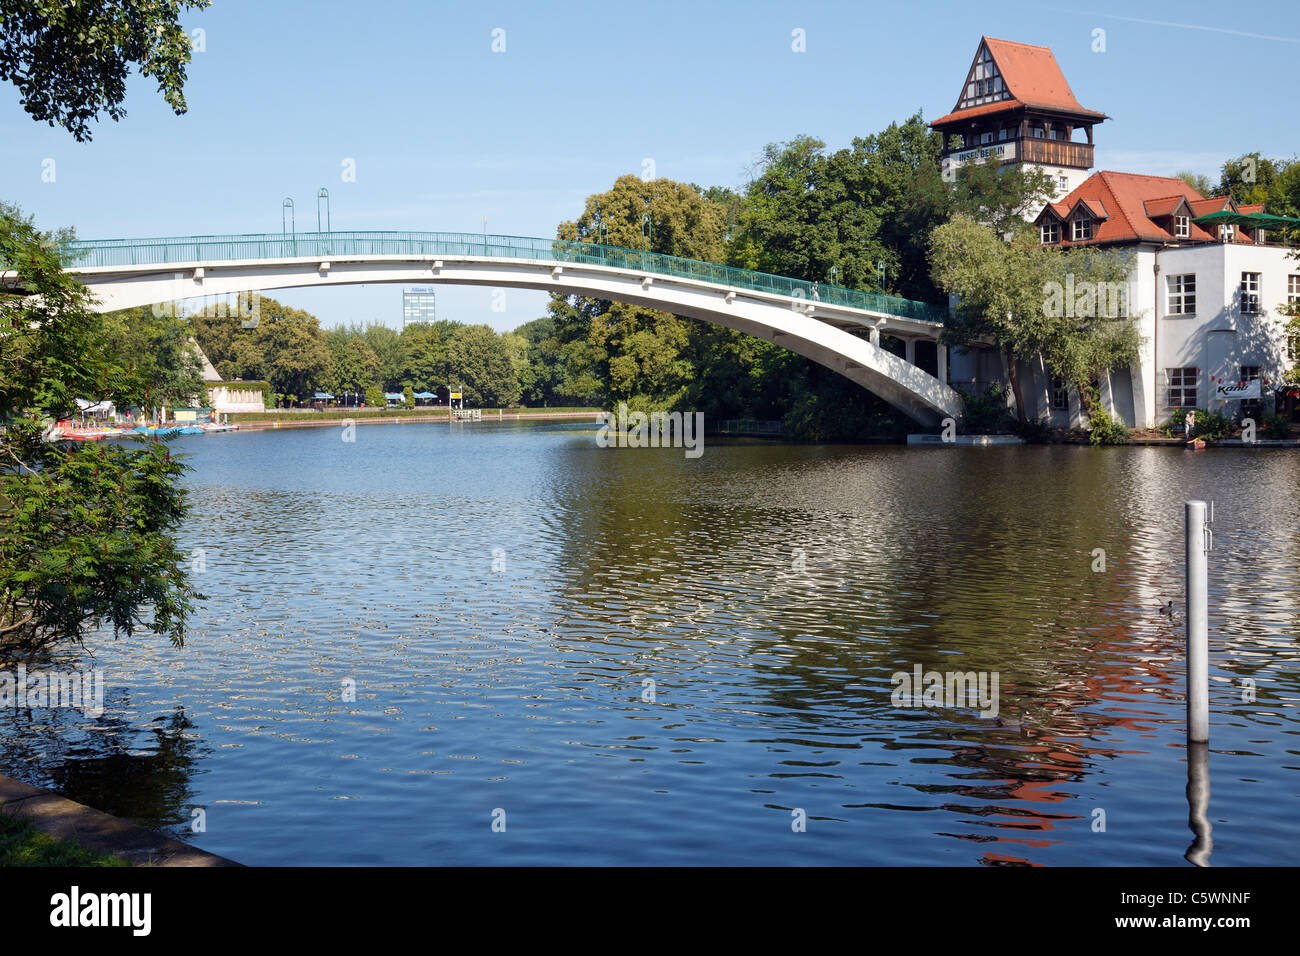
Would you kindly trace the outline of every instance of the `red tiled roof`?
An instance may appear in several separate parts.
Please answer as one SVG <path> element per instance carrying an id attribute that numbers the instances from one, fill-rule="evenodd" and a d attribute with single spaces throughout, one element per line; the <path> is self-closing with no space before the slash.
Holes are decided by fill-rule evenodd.
<path id="1" fill-rule="evenodd" d="M 1081 201 L 1092 211 L 1098 203 L 1112 215 L 1098 222 L 1091 239 L 1082 242 L 1097 244 L 1140 241 L 1157 242 L 1175 241 L 1173 234 L 1152 221 L 1152 216 L 1169 215 L 1181 200 L 1186 200 L 1196 217 L 1231 205 L 1230 197 L 1204 198 L 1182 179 L 1099 170 L 1062 200 L 1048 205 L 1037 218 L 1041 221 L 1049 208 L 1064 220 L 1063 206 L 1071 210 Z M 1211 233 L 1192 222 L 1190 226 L 1190 236 L 1183 241 L 1217 241 L 1217 232 Z M 1254 244 L 1238 229 L 1234 240 L 1243 244 Z"/>
<path id="2" fill-rule="evenodd" d="M 1144 200 L 1144 207 L 1147 216 L 1152 219 L 1171 215 L 1184 201 L 1186 197 L 1179 195 Z"/>
<path id="3" fill-rule="evenodd" d="M 1079 104 L 1063 75 L 1051 50 L 1046 47 L 983 37 L 980 42 L 987 45 L 1011 98 L 1007 100 L 954 111 L 929 123 L 932 128 L 950 122 L 1026 107 L 1060 111 L 1098 120 L 1106 119 L 1106 114 L 1086 109 Z"/>
<path id="4" fill-rule="evenodd" d="M 952 121 L 972 119 L 988 115 L 1024 108 L 1027 104 L 1012 98 L 952 112 L 929 123 L 930 128 L 936 128 Z"/>
<path id="5" fill-rule="evenodd" d="M 1217 197 L 1201 199 L 1198 193 L 1198 198 L 1189 202 L 1195 216 L 1201 216 L 1226 209 L 1231 201 L 1229 197 Z"/>
<path id="6" fill-rule="evenodd" d="M 1100 200 L 1083 197 L 1080 200 L 1095 218 L 1102 219 L 1109 218 L 1109 215 L 1104 205 Z"/>
<path id="7" fill-rule="evenodd" d="M 1245 214 L 1262 213 L 1265 208 L 1265 204 L 1242 204 L 1238 206 L 1238 212 Z"/>

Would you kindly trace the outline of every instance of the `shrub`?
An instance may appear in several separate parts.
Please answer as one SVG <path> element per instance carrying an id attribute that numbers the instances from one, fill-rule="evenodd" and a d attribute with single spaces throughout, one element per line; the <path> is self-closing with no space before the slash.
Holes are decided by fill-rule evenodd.
<path id="1" fill-rule="evenodd" d="M 1287 416 L 1280 414 L 1270 414 L 1265 417 L 1262 430 L 1266 439 L 1288 439 L 1291 435 L 1291 426 Z"/>
<path id="2" fill-rule="evenodd" d="M 384 393 L 378 386 L 372 385 L 365 390 L 365 401 L 367 406 L 381 408 L 385 407 L 386 402 Z"/>
<path id="3" fill-rule="evenodd" d="M 1013 420 L 1007 405 L 1007 391 L 997 382 L 988 387 L 982 395 L 976 396 L 961 392 L 964 408 L 962 423 L 962 431 L 966 434 L 991 434 L 1010 430 Z"/>
<path id="4" fill-rule="evenodd" d="M 1217 441 L 1230 435 L 1233 427 L 1231 420 L 1219 413 L 1196 408 L 1192 437 L 1213 441 Z M 1181 437 L 1188 409 L 1178 409 L 1169 420 L 1161 429 L 1167 437 Z"/>
<path id="5" fill-rule="evenodd" d="M 403 390 L 403 406 L 408 409 L 411 409 L 415 407 L 415 402 L 413 388 L 408 385 Z"/>
<path id="6" fill-rule="evenodd" d="M 1094 445 L 1116 445 L 1125 443 L 1129 437 L 1129 430 L 1122 422 L 1103 407 L 1097 406 L 1091 417 L 1091 428 L 1089 432 L 1089 442 Z"/>
<path id="7" fill-rule="evenodd" d="M 1028 443 L 1043 444 L 1050 442 L 1053 430 L 1046 416 L 1021 423 L 1016 421 L 1011 425 L 1013 433 Z"/>

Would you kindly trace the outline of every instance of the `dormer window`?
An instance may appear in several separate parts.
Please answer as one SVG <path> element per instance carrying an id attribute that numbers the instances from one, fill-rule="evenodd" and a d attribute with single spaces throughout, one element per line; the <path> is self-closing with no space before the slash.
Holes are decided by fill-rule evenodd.
<path id="1" fill-rule="evenodd" d="M 1084 241 L 1092 239 L 1093 235 L 1093 219 L 1085 214 L 1082 214 L 1073 220 L 1071 236 L 1072 241 Z"/>
<path id="2" fill-rule="evenodd" d="M 1040 231 L 1041 243 L 1045 245 L 1060 243 L 1061 238 L 1061 226 L 1060 222 L 1054 219 L 1048 219 L 1041 224 Z"/>
<path id="3" fill-rule="evenodd" d="M 1185 215 L 1176 215 L 1174 218 L 1174 236 L 1177 238 L 1190 238 L 1190 218 Z"/>
<path id="4" fill-rule="evenodd" d="M 1221 242 L 1230 243 L 1234 241 L 1235 237 L 1235 226 L 1231 223 L 1219 225 L 1219 238 Z"/>

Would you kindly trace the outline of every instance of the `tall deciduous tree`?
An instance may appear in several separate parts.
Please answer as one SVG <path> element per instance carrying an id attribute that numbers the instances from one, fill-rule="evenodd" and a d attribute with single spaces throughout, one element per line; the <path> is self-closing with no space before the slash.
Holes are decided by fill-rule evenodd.
<path id="1" fill-rule="evenodd" d="M 520 389 L 510 351 L 503 339 L 487 325 L 459 326 L 451 335 L 447 345 L 447 358 L 451 384 L 463 386 L 465 400 L 468 405 L 501 407 L 518 402 Z"/>
<path id="2" fill-rule="evenodd" d="M 89 123 L 105 113 L 114 121 L 122 119 L 127 77 L 133 65 L 145 76 L 155 79 L 165 102 L 179 115 L 186 111 L 183 87 L 192 50 L 191 39 L 178 19 L 185 10 L 207 8 L 210 0 L 81 0 L 0 0 L 0 79 L 17 85 L 24 109 L 35 119 L 65 128 L 80 142 L 91 138 Z"/>
<path id="3" fill-rule="evenodd" d="M 1132 258 L 1088 246 L 1064 251 L 1040 244 L 1029 231 L 1021 231 L 1008 243 L 992 228 L 960 214 L 932 233 L 931 260 L 936 280 L 945 291 L 959 296 L 955 318 L 946 325 L 942 338 L 946 344 L 969 346 L 990 343 L 1004 354 L 1020 421 L 1026 421 L 1026 407 L 1018 367 L 1020 361 L 1040 354 L 1050 372 L 1077 385 L 1086 407 L 1091 411 L 1091 382 L 1100 372 L 1129 365 L 1136 359 L 1140 339 L 1126 301 L 1121 309 Z"/>
<path id="4" fill-rule="evenodd" d="M 548 310 L 557 330 L 557 352 L 565 374 L 559 390 L 580 400 L 632 401 L 643 407 L 666 407 L 678 404 L 693 374 L 689 345 L 694 321 L 644 307 L 589 298 L 554 296 Z M 556 233 L 560 239 L 638 248 L 646 241 L 651 251 L 719 263 L 724 255 L 724 207 L 703 197 L 697 188 L 666 179 L 646 181 L 630 174 L 618 178 L 611 189 L 588 197 L 582 214 L 574 221 L 561 223 Z"/>

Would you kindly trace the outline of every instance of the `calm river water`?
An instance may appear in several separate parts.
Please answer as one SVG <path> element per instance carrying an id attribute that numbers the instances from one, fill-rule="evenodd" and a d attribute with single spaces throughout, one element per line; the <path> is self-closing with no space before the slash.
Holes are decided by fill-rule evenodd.
<path id="1" fill-rule="evenodd" d="M 158 827 L 247 864 L 658 864 L 1182 865 L 1189 843 L 1181 611 L 1172 623 L 1156 607 L 1182 598 L 1182 501 L 1199 496 L 1216 501 L 1215 549 L 1210 557 L 1212 864 L 1300 863 L 1300 640 L 1300 456 L 1296 452 L 1062 447 L 964 449 L 711 443 L 697 460 L 670 449 L 597 449 L 590 426 L 359 426 L 352 444 L 335 427 L 185 438 L 196 511 L 184 544 L 202 552 L 204 602 L 183 651 L 146 636 L 95 639 L 55 663 L 103 669 L 109 706 L 98 721 L 69 711 L 0 712 L 0 770 Z M 925 670 L 997 672 L 1000 715 L 983 718 L 974 706 L 894 707 L 891 674 Z M 199 808 L 207 829 L 190 832 Z"/>

